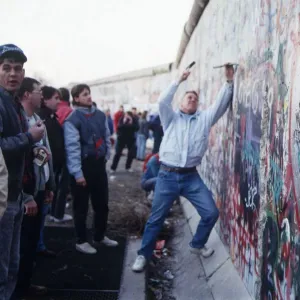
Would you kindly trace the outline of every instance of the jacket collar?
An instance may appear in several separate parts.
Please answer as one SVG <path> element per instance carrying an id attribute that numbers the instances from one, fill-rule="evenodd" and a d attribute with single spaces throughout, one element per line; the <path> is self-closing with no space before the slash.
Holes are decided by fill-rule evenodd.
<path id="1" fill-rule="evenodd" d="M 202 112 L 198 110 L 192 115 L 191 116 L 190 114 L 191 118 L 193 118 L 197 119 L 201 113 Z M 182 117 L 183 117 L 187 115 L 188 114 L 186 114 L 180 110 L 178 108 L 177 113 Z"/>

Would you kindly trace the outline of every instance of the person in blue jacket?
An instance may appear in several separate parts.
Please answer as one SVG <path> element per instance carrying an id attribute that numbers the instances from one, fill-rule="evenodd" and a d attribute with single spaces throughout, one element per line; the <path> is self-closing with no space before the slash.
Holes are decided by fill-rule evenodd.
<path id="1" fill-rule="evenodd" d="M 64 122 L 64 127 L 65 145 L 68 169 L 71 176 L 71 189 L 73 197 L 73 207 L 75 228 L 77 240 L 76 245 L 76 249 L 81 252 L 88 254 L 94 254 L 98 251 L 87 242 L 86 221 L 89 205 L 89 199 L 91 198 L 92 205 L 94 212 L 94 245 L 102 244 L 112 247 L 119 245 L 116 241 L 111 240 L 105 236 L 108 214 L 108 182 L 106 170 L 106 163 L 110 156 L 111 143 L 110 142 L 110 133 L 106 115 L 94 106 L 91 98 L 90 87 L 85 84 L 80 84 L 73 87 L 71 91 L 73 102 L 74 110 Z"/>
<path id="2" fill-rule="evenodd" d="M 146 158 L 142 177 L 141 182 L 142 189 L 149 193 L 153 195 L 160 166 L 159 157 L 159 155 L 157 154 L 151 154 Z"/>

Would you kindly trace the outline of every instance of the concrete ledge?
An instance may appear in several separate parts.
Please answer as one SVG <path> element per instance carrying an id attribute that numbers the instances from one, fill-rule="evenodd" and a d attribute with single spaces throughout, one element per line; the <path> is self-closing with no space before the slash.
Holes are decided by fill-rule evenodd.
<path id="1" fill-rule="evenodd" d="M 141 300 L 146 299 L 146 287 L 145 272 L 141 273 L 136 273 L 132 272 L 131 267 L 137 255 L 137 252 L 141 244 L 140 238 L 135 240 L 129 240 L 126 251 L 124 262 L 123 270 L 122 279 L 119 296 L 118 300 Z"/>
<path id="2" fill-rule="evenodd" d="M 207 281 L 211 289 L 214 300 L 250 300 L 252 299 L 236 269 L 234 266 L 228 253 L 215 229 L 213 229 L 207 244 L 208 247 L 212 247 L 215 251 L 214 255 L 206 259 L 200 258 L 202 263 Z M 187 199 L 181 197 L 180 201 L 186 218 L 188 222 L 192 234 L 195 234 L 200 218 L 197 212 Z"/>
<path id="3" fill-rule="evenodd" d="M 196 256 L 190 253 L 189 247 L 187 246 L 191 240 L 192 236 L 189 226 L 185 219 L 175 227 L 175 236 L 170 240 L 170 245 L 173 250 L 173 255 L 174 263 L 171 265 L 175 276 L 173 284 L 173 296 L 178 300 L 196 300 L 200 299 L 207 300 L 214 300 L 211 292 L 211 288 L 208 284 L 206 278 L 203 266 Z"/>

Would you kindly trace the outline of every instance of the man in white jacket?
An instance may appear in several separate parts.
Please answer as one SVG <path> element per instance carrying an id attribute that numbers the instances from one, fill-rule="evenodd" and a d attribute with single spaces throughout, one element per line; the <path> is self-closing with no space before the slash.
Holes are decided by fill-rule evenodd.
<path id="1" fill-rule="evenodd" d="M 151 256 L 154 249 L 157 236 L 174 201 L 181 195 L 188 199 L 197 210 L 201 218 L 195 235 L 189 246 L 192 253 L 196 253 L 208 258 L 214 251 L 205 246 L 211 232 L 219 216 L 219 212 L 211 193 L 198 174 L 196 167 L 201 164 L 201 161 L 208 147 L 208 139 L 211 127 L 220 119 L 227 109 L 232 99 L 233 93 L 233 79 L 234 71 L 232 65 L 228 65 L 225 69 L 225 73 L 227 81 L 219 93 L 217 100 L 214 105 L 203 111 L 198 110 L 198 94 L 194 91 L 187 91 L 180 104 L 180 110 L 174 111 L 172 107 L 172 101 L 179 85 L 189 77 L 190 71 L 186 70 L 176 82 L 172 83 L 168 89 L 161 94 L 159 101 L 159 113 L 164 132 L 164 136 L 160 149 L 160 157 L 161 165 L 157 180 L 151 214 L 146 225 L 141 248 L 138 252 L 138 256 L 132 268 L 136 272 L 143 271 L 147 261 Z"/>

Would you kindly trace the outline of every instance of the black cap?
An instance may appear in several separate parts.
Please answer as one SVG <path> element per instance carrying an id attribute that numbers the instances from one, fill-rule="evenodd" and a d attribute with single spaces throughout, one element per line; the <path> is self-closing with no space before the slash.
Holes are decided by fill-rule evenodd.
<path id="1" fill-rule="evenodd" d="M 0 46 L 0 58 L 7 55 L 9 53 L 11 53 L 13 57 L 14 56 L 15 56 L 21 59 L 24 64 L 27 60 L 27 58 L 24 53 L 20 48 L 13 44 L 5 44 Z"/>

